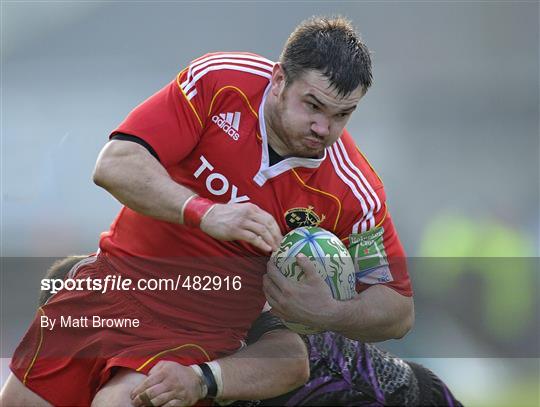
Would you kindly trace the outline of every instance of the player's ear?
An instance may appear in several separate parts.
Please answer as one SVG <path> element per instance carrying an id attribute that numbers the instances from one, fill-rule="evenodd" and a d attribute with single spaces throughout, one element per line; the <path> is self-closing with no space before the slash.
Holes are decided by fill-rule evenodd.
<path id="1" fill-rule="evenodd" d="M 278 62 L 274 65 L 272 73 L 271 83 L 272 83 L 271 87 L 271 91 L 275 96 L 279 96 L 285 86 L 285 75 L 281 63 Z"/>

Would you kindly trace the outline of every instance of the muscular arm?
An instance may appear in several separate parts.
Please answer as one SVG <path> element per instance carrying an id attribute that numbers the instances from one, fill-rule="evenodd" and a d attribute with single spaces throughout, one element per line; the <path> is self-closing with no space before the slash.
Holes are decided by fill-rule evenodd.
<path id="1" fill-rule="evenodd" d="M 93 176 L 94 182 L 99 186 L 104 188 L 124 205 L 142 214 L 170 222 L 180 223 L 180 214 L 182 206 L 186 199 L 194 194 L 191 190 L 173 181 L 161 163 L 155 158 L 142 146 L 134 142 L 118 140 L 113 140 L 106 144 L 98 158 Z"/>
<path id="2" fill-rule="evenodd" d="M 324 324 L 324 329 L 341 333 L 346 337 L 364 342 L 377 342 L 392 339 L 402 338 L 412 328 L 414 321 L 414 306 L 412 297 L 406 297 L 383 285 L 379 284 L 372 286 L 350 301 L 335 301 L 334 306 Z"/>
<path id="3" fill-rule="evenodd" d="M 304 384 L 309 378 L 309 360 L 305 344 L 298 335 L 286 329 L 281 329 L 282 325 L 277 318 L 266 312 L 259 318 L 251 329 L 248 341 L 252 342 L 245 348 L 232 355 L 217 360 L 221 369 L 223 388 L 220 398 L 224 400 L 253 399 L 261 399 L 275 397 L 288 392 Z M 131 395 L 135 406 L 145 405 L 140 395 L 145 392 L 154 405 L 160 405 L 174 399 L 183 399 L 189 406 L 201 398 L 201 385 L 202 381 L 191 367 L 181 365 L 175 362 L 161 361 L 151 370 L 148 378 L 133 390 Z"/>
<path id="4" fill-rule="evenodd" d="M 195 194 L 191 190 L 175 182 L 156 158 L 144 147 L 134 142 L 122 140 L 112 140 L 103 149 L 98 158 L 93 176 L 94 182 L 105 189 L 123 204 L 136 212 L 158 219 L 175 223 L 182 223 L 182 208 L 187 199 Z M 272 216 L 255 205 L 248 203 L 242 204 L 217 204 L 202 221 L 200 227 L 204 232 L 219 240 L 245 240 L 266 253 L 277 248 L 282 238 L 278 225 Z"/>
<path id="5" fill-rule="evenodd" d="M 294 389 L 304 384 L 309 379 L 309 364 L 306 346 L 297 334 L 284 329 L 279 329 L 265 334 L 255 343 L 232 355 L 219 360 L 222 371 L 223 381 L 223 390 L 222 399 L 246 400 L 253 399 L 264 399 L 278 396 Z"/>

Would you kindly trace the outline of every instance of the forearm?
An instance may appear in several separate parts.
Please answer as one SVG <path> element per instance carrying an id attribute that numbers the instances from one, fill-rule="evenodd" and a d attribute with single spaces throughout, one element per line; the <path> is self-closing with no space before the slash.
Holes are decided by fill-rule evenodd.
<path id="1" fill-rule="evenodd" d="M 94 182 L 105 189 L 123 204 L 133 210 L 142 214 L 166 221 L 177 223 L 181 221 L 180 216 L 182 205 L 194 192 L 173 181 L 163 166 L 140 145 L 129 141 L 113 141 L 107 144 L 100 154 L 94 172 Z"/>
<path id="2" fill-rule="evenodd" d="M 393 290 L 383 285 L 374 285 L 350 301 L 336 301 L 331 313 L 324 323 L 324 329 L 342 333 L 346 337 L 363 342 L 377 342 L 392 339 L 398 339 L 404 336 L 411 328 L 414 322 L 414 307 L 412 297 L 404 297 Z"/>
<path id="3" fill-rule="evenodd" d="M 279 329 L 265 334 L 259 340 L 233 355 L 218 360 L 222 370 L 223 386 L 223 392 L 221 398 L 225 400 L 239 400 L 264 399 L 278 396 L 294 389 L 304 384 L 309 379 L 309 363 L 306 346 L 298 335 L 285 329 Z"/>

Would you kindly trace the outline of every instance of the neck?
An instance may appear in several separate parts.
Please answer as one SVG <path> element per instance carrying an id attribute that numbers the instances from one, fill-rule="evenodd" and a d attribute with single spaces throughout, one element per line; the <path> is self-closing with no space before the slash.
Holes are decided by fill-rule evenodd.
<path id="1" fill-rule="evenodd" d="M 265 122 L 266 129 L 267 141 L 274 151 L 281 156 L 285 156 L 288 155 L 288 150 L 286 145 L 278 135 L 277 122 L 277 117 L 275 96 L 271 93 L 269 93 L 264 107 L 263 111 Z"/>

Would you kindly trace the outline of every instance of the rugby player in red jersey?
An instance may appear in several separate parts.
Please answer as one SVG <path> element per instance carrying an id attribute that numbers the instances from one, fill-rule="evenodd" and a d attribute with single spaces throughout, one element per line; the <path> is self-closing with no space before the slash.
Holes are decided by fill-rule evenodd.
<path id="1" fill-rule="evenodd" d="M 302 214 L 339 236 L 346 244 L 359 234 L 381 231 L 375 247 L 379 257 L 376 266 L 357 272 L 359 294 L 355 299 L 337 304 L 319 280 L 302 286 L 306 297 L 318 298 L 319 303 L 298 304 L 290 299 L 291 288 L 275 270 L 270 270 L 263 287 L 270 303 L 281 316 L 345 333 L 348 337 L 371 341 L 402 337 L 411 327 L 413 319 L 412 292 L 404 261 L 405 256 L 388 212 L 382 183 L 343 127 L 371 84 L 371 65 L 369 52 L 346 21 L 339 19 L 312 19 L 298 26 L 289 39 L 278 64 L 254 54 L 237 52 L 208 54 L 194 61 L 168 85 L 132 111 L 125 121 L 113 132 L 96 165 L 94 180 L 125 205 L 107 233 L 101 236 L 98 253 L 81 264 L 73 278 L 94 279 L 116 276 L 137 280 L 181 275 L 184 281 L 212 277 L 223 281 L 238 276 L 242 289 L 160 291 L 140 290 L 97 292 L 90 290 L 58 292 L 39 312 L 12 358 L 12 373 L 1 399 L 8 404 L 44 399 L 56 405 L 85 405 L 100 397 L 129 397 L 128 387 L 144 380 L 146 374 L 161 360 L 172 360 L 183 365 L 198 364 L 237 351 L 265 301 L 262 284 L 267 256 L 279 244 L 282 234 L 295 227 Z M 44 333 L 41 319 L 80 318 L 94 315 L 111 319 L 133 315 L 141 319 L 141 327 L 118 329 L 60 329 Z M 84 372 L 88 378 L 84 384 L 78 380 Z"/>

